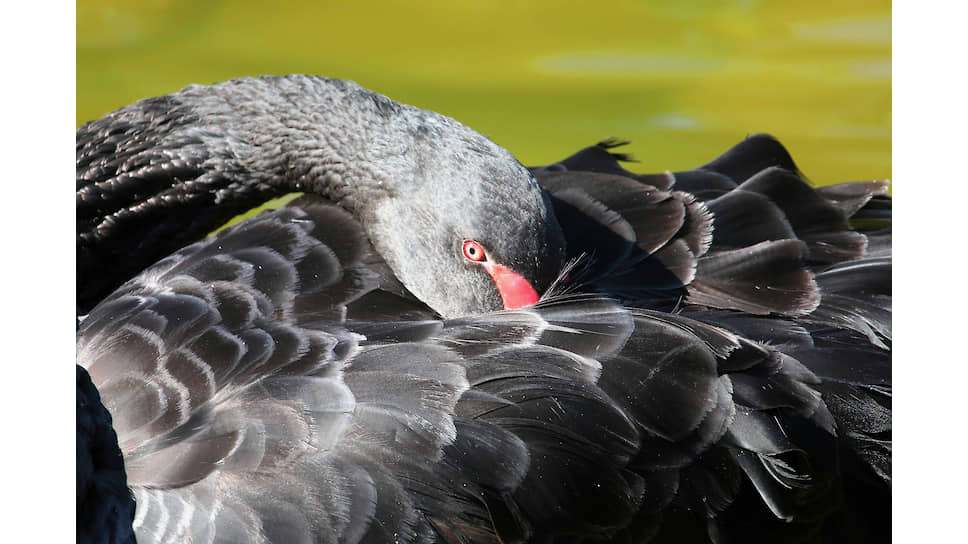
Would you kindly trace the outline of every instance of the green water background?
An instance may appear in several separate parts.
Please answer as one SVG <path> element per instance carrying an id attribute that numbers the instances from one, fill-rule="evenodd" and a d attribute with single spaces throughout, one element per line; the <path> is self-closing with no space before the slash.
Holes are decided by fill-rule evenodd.
<path id="1" fill-rule="evenodd" d="M 628 148 L 640 161 L 629 168 L 636 171 L 679 170 L 701 165 L 751 133 L 771 132 L 787 145 L 803 172 L 817 184 L 891 177 L 891 5 L 889 1 L 790 2 L 745 0 L 661 2 L 485 1 L 288 2 L 195 0 L 81 0 L 77 1 L 77 120 L 78 125 L 140 98 L 176 91 L 189 83 L 210 83 L 243 75 L 309 73 L 351 79 L 395 99 L 453 116 L 509 149 L 525 164 L 545 164 L 610 135 L 634 141 Z"/>

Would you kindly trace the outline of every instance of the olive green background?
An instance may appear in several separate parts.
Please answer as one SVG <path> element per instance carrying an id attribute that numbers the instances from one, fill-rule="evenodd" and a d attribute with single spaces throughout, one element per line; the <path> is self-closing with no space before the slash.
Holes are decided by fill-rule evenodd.
<path id="1" fill-rule="evenodd" d="M 771 132 L 787 145 L 804 173 L 817 184 L 891 177 L 891 5 L 889 1 L 789 2 L 772 1 L 592 2 L 552 1 L 304 1 L 298 2 L 174 0 L 81 0 L 77 2 L 77 120 L 78 125 L 139 98 L 173 92 L 190 83 L 210 83 L 243 75 L 309 73 L 351 79 L 395 99 L 449 115 L 482 132 L 513 152 L 525 164 L 545 164 L 610 135 L 634 141 L 628 149 L 642 162 L 629 166 L 634 171 L 678 170 L 701 165 L 752 132 Z"/>

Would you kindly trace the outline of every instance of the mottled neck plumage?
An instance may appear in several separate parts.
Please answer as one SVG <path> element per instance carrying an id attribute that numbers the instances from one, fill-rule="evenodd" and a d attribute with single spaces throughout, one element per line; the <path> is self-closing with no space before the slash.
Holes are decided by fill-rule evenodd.
<path id="1" fill-rule="evenodd" d="M 287 192 L 311 192 L 335 200 L 366 223 L 381 201 L 400 190 L 417 191 L 431 183 L 426 171 L 436 169 L 450 176 L 463 154 L 448 148 L 454 141 L 488 156 L 517 162 L 492 142 L 447 117 L 397 103 L 351 82 L 311 76 L 243 78 L 211 86 L 190 86 L 176 94 L 142 100 L 77 129 L 77 286 L 79 311 L 86 311 L 118 285 L 158 259 L 202 237 L 236 215 Z"/>

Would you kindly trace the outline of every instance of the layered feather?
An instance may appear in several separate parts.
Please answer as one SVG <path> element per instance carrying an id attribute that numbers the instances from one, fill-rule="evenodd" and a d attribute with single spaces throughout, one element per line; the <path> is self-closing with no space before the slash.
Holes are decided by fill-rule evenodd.
<path id="1" fill-rule="evenodd" d="M 548 189 L 577 264 L 535 307 L 443 321 L 406 291 L 372 249 L 358 221 L 336 205 L 311 196 L 226 229 L 163 260 L 106 297 L 79 325 L 78 356 L 111 413 L 137 509 L 133 522 L 139 541 L 328 542 L 725 541 L 731 532 L 746 531 L 744 540 L 822 540 L 840 534 L 846 514 L 880 516 L 890 481 L 890 234 L 853 231 L 853 219 L 884 220 L 884 184 L 876 182 L 815 191 L 804 183 L 788 154 L 774 139 L 758 135 L 694 172 L 633 175 L 620 166 L 611 141 L 534 172 Z M 837 509 L 852 491 L 875 506 Z M 877 541 L 884 533 L 868 518 L 862 535 Z"/>

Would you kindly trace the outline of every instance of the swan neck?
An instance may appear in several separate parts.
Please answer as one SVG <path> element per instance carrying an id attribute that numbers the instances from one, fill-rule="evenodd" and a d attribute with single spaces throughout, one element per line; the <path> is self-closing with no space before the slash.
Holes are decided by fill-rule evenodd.
<path id="1" fill-rule="evenodd" d="M 126 280 L 158 260 L 213 231 L 237 215 L 287 193 L 308 192 L 327 197 L 361 217 L 394 189 L 393 185 L 406 184 L 415 177 L 411 127 L 423 116 L 437 115 L 402 105 L 347 81 L 307 76 L 243 78 L 209 86 L 192 85 L 172 95 L 142 100 L 77 129 L 76 187 L 78 311 L 83 312 Z"/>

